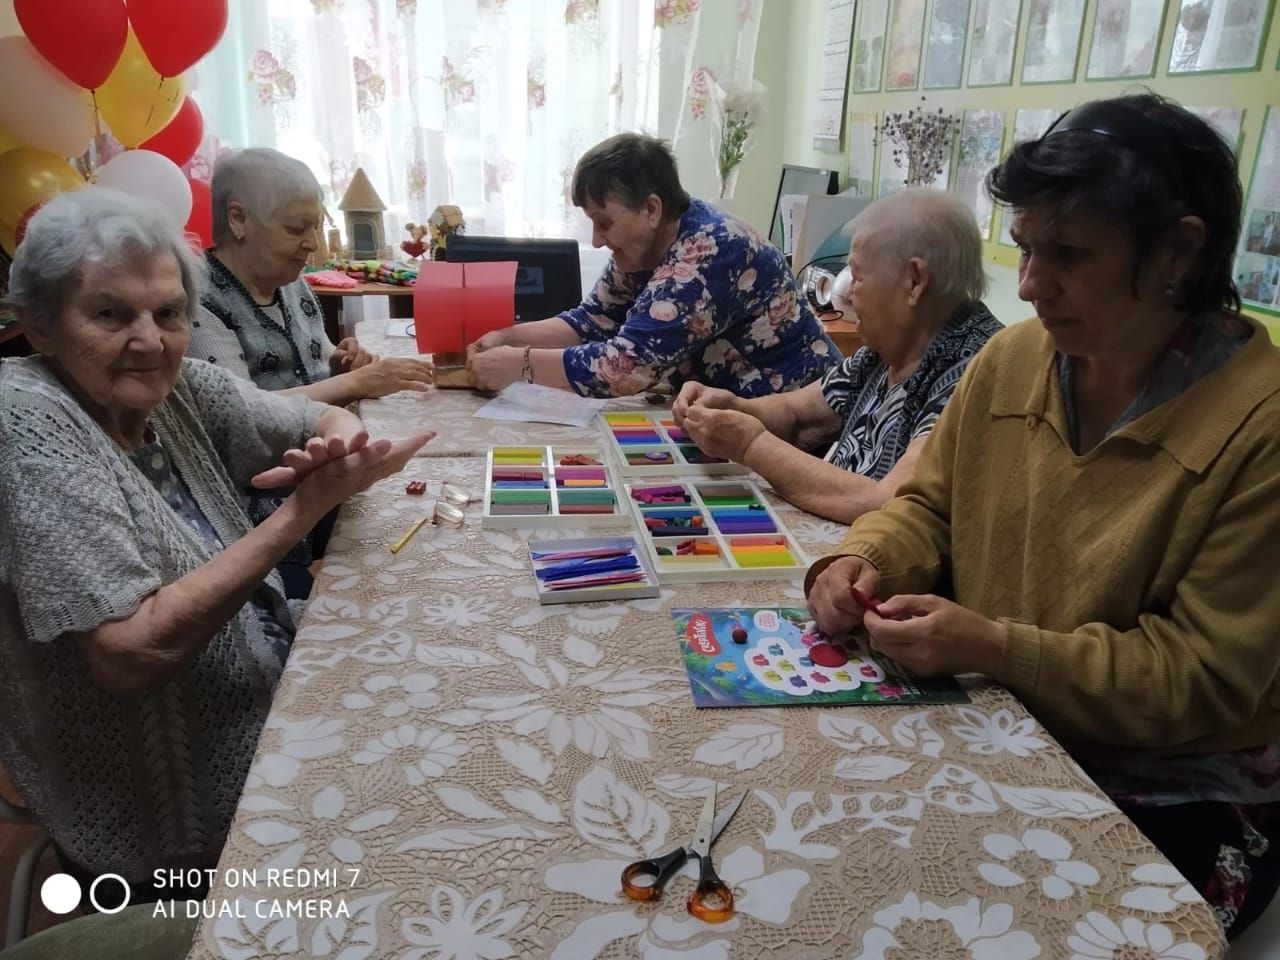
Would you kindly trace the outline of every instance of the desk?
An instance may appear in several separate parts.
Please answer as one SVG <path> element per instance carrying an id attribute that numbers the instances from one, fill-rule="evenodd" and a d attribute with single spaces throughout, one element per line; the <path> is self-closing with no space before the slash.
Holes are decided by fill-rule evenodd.
<path id="1" fill-rule="evenodd" d="M 336 344 L 342 337 L 342 297 L 386 296 L 390 298 L 390 318 L 411 318 L 413 314 L 413 287 L 371 282 L 359 282 L 354 288 L 332 288 L 312 287 L 321 307 L 324 318 L 325 329 L 331 341 Z"/>
<path id="2" fill-rule="evenodd" d="M 495 957 L 904 957 L 1067 958 L 1072 936 L 1125 945 L 1127 935 L 1189 944 L 1173 956 L 1223 958 L 1226 945 L 1210 910 L 1007 691 L 976 686 L 968 706 L 694 710 L 668 612 L 674 605 L 803 604 L 800 582 L 713 584 L 666 588 L 659 600 L 542 607 L 534 596 L 523 533 L 480 529 L 475 505 L 463 530 L 424 528 L 399 555 L 387 548 L 427 506 L 402 492 L 406 480 L 449 481 L 479 492 L 488 444 L 580 442 L 595 431 L 471 419 L 479 398 L 457 392 L 367 400 L 360 411 L 376 435 L 429 425 L 442 431 L 436 452 L 346 503 L 323 562 L 230 832 L 209 904 L 246 915 L 203 920 L 192 956 Z M 748 790 L 747 801 L 714 848 L 717 867 L 738 894 L 738 917 L 721 927 L 689 920 L 682 903 L 693 881 L 678 877 L 663 901 L 639 906 L 620 897 L 622 864 L 683 841 L 713 777 L 725 792 Z M 812 554 L 835 548 L 843 529 L 785 507 L 787 521 Z M 275 902 L 343 903 L 350 917 L 254 916 Z M 264 880 L 269 867 L 333 871 L 271 889 Z M 374 350 L 407 353 L 410 341 L 370 338 Z M 252 892 L 228 884 L 228 871 L 254 871 Z"/>
<path id="3" fill-rule="evenodd" d="M 851 356 L 864 344 L 857 326 L 852 322 L 842 319 L 827 319 L 827 316 L 837 316 L 835 315 L 825 315 L 821 318 L 825 330 L 834 342 L 843 356 L 847 357 Z"/>

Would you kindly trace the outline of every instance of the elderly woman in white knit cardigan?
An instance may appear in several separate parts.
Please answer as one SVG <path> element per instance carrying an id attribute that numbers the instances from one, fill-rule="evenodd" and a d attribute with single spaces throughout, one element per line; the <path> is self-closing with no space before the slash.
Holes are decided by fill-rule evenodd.
<path id="1" fill-rule="evenodd" d="M 120 193 L 93 187 L 56 198 L 33 217 L 11 268 L 9 300 L 38 356 L 0 364 L 0 715 L 0 759 L 26 801 L 49 830 L 70 873 L 118 873 L 134 886 L 134 900 L 146 899 L 146 881 L 156 867 L 214 867 L 295 629 L 273 567 L 317 519 L 347 497 L 398 471 L 431 434 L 395 443 L 369 440 L 358 419 L 344 410 L 299 397 L 273 395 L 204 362 L 183 358 L 199 299 L 203 267 L 161 212 Z M 295 487 L 282 508 L 256 528 L 249 525 L 236 492 L 250 484 Z"/>

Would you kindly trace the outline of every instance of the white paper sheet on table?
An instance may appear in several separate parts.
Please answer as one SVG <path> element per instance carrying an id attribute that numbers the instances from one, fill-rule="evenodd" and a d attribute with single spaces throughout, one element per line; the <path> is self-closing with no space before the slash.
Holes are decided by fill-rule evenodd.
<path id="1" fill-rule="evenodd" d="M 487 419 L 522 422 L 544 422 L 586 427 L 606 404 L 605 400 L 584 398 L 564 390 L 520 382 L 511 384 L 489 402 L 475 412 L 474 416 Z"/>

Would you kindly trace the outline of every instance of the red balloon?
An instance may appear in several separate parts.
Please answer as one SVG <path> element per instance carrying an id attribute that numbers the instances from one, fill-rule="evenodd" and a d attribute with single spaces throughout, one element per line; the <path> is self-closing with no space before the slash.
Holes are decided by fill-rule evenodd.
<path id="1" fill-rule="evenodd" d="M 228 20 L 228 0 L 127 0 L 128 17 L 139 43 L 151 64 L 162 77 L 176 77 L 192 66 L 213 49 L 224 31 Z"/>
<path id="2" fill-rule="evenodd" d="M 24 32 L 38 52 L 56 68 L 76 84 L 87 89 L 95 89 L 105 82 L 119 59 L 126 43 L 128 23 L 123 0 L 14 0 L 14 11 Z"/>
<path id="3" fill-rule="evenodd" d="M 165 128 L 141 144 L 139 148 L 162 154 L 179 166 L 185 165 L 197 151 L 203 137 L 203 121 L 201 112 L 192 98 L 188 96 L 173 119 Z"/>
<path id="4" fill-rule="evenodd" d="M 185 227 L 189 239 L 198 238 L 200 250 L 213 246 L 212 227 L 212 201 L 210 184 L 206 181 L 188 178 L 193 198 L 192 211 Z"/>

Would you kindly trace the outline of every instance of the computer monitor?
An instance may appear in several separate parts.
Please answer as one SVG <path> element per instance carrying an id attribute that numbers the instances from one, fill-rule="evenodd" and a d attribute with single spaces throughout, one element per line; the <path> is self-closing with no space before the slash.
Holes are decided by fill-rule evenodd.
<path id="1" fill-rule="evenodd" d="M 812 194 L 834 194 L 838 192 L 838 171 L 784 164 L 782 170 L 774 206 L 769 235 L 769 241 L 782 250 L 783 242 L 781 211 L 781 197 L 790 195 L 805 196 Z"/>
<path id="2" fill-rule="evenodd" d="M 582 300 L 581 277 L 578 243 L 570 239 L 556 239 L 489 237 L 458 234 L 448 238 L 446 246 L 446 261 L 455 263 L 497 261 L 514 261 L 518 263 L 515 291 L 515 319 L 516 323 L 542 320 L 579 305 Z"/>

